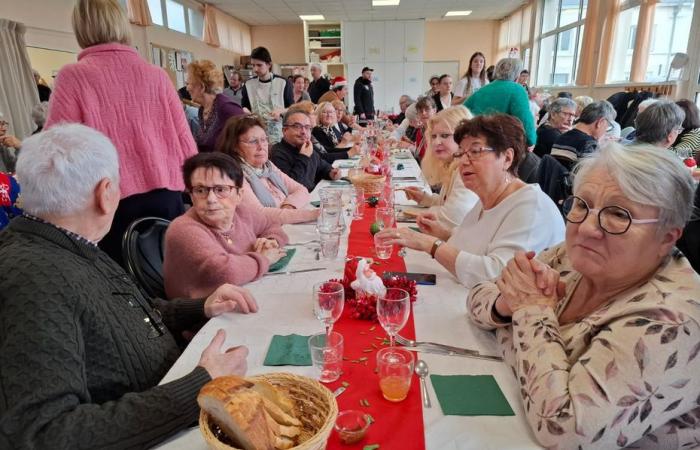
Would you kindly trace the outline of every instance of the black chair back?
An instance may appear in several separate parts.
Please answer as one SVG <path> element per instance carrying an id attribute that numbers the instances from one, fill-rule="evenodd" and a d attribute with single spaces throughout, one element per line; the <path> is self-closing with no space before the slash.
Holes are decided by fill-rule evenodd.
<path id="1" fill-rule="evenodd" d="M 163 274 L 164 245 L 165 233 L 171 221 L 155 217 L 148 217 L 139 219 L 131 223 L 124 234 L 122 241 L 122 255 L 128 272 L 145 292 L 152 297 L 165 298 Z"/>
<path id="2" fill-rule="evenodd" d="M 538 182 L 543 192 L 550 196 L 561 212 L 563 203 L 572 193 L 572 185 L 570 171 L 561 163 L 555 158 L 550 155 L 544 155 L 541 159 L 538 169 Z"/>

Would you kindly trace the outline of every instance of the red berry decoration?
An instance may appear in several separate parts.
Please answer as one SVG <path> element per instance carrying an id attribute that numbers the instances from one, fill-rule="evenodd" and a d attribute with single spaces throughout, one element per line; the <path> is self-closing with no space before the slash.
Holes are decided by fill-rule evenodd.
<path id="1" fill-rule="evenodd" d="M 697 165 L 695 160 L 696 159 L 688 157 L 690 158 L 685 158 L 683 161 L 686 166 L 687 167 L 691 168 L 696 166 Z"/>

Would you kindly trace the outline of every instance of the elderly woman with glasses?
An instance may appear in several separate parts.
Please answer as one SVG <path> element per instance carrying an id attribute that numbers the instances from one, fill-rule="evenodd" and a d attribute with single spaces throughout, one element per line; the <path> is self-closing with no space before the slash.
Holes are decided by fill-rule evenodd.
<path id="1" fill-rule="evenodd" d="M 380 235 L 386 242 L 428 253 L 456 277 L 467 289 L 479 282 L 495 278 L 517 251 L 534 247 L 540 251 L 563 240 L 564 225 L 560 212 L 551 200 L 537 185 L 527 184 L 518 179 L 517 170 L 526 150 L 522 127 L 517 119 L 501 114 L 490 116 L 478 116 L 461 124 L 454 132 L 454 140 L 459 143 L 459 150 L 452 156 L 460 162 L 457 169 L 464 187 L 475 193 L 480 201 L 466 214 L 460 225 L 451 230 L 436 221 L 421 220 L 419 224 L 422 234 L 407 228 L 383 230 Z"/>
<path id="2" fill-rule="evenodd" d="M 537 129 L 537 142 L 534 148 L 534 153 L 540 157 L 551 153 L 552 146 L 561 134 L 569 131 L 573 127 L 574 121 L 577 116 L 577 105 L 574 100 L 567 98 L 558 98 L 549 104 L 548 109 L 548 120 Z"/>
<path id="3" fill-rule="evenodd" d="M 164 277 L 166 294 L 169 298 L 183 296 L 194 298 L 208 295 L 221 283 L 241 285 L 259 278 L 269 270 L 270 266 L 286 254 L 282 248 L 289 240 L 278 223 L 255 206 L 242 203 L 243 196 L 242 191 L 244 176 L 239 164 L 231 156 L 217 152 L 199 154 L 187 160 L 183 167 L 184 182 L 192 198 L 193 206 L 183 215 L 174 220 L 167 230 L 165 241 Z"/>
<path id="4" fill-rule="evenodd" d="M 602 448 L 675 449 L 696 447 L 699 435 L 696 426 L 700 388 L 700 378 L 694 375 L 700 371 L 700 278 L 674 246 L 692 212 L 694 182 L 682 163 L 671 153 L 648 147 L 626 148 L 614 143 L 578 163 L 572 196 L 563 204 L 567 222 L 565 242 L 540 254 L 517 252 L 496 281 L 477 284 L 467 298 L 471 319 L 480 327 L 495 331 L 498 344 L 520 382 L 525 412 L 538 443 L 547 448 Z"/>
<path id="5" fill-rule="evenodd" d="M 312 134 L 328 153 L 334 154 L 334 159 L 347 159 L 360 154 L 360 147 L 354 143 L 352 134 L 343 132 L 339 126 L 338 118 L 336 109 L 331 102 L 321 102 L 316 109 L 316 126 L 312 129 Z"/>
<path id="6" fill-rule="evenodd" d="M 285 174 L 269 160 L 269 152 L 268 141 L 265 130 L 265 125 L 260 118 L 254 115 L 247 115 L 234 118 L 229 121 L 223 131 L 222 137 L 218 144 L 217 150 L 239 160 L 244 177 L 242 189 L 242 203 L 252 205 L 259 208 L 264 208 L 265 213 L 282 223 L 298 223 L 314 220 L 318 217 L 319 211 L 306 209 L 311 195 L 306 188 Z"/>

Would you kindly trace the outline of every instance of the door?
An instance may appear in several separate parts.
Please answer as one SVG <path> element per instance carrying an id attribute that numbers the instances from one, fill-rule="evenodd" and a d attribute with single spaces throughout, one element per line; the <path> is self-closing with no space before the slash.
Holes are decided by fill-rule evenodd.
<path id="1" fill-rule="evenodd" d="M 405 21 L 386 21 L 384 28 L 385 56 L 385 62 L 404 62 L 405 36 Z"/>
<path id="2" fill-rule="evenodd" d="M 400 111 L 398 103 L 400 96 L 406 93 L 404 84 L 405 76 L 405 63 L 401 62 L 388 62 L 385 64 L 384 79 L 385 77 L 384 88 L 385 93 L 383 105 L 376 107 L 383 111 L 396 112 Z"/>
<path id="3" fill-rule="evenodd" d="M 368 63 L 372 62 L 373 63 L 385 61 L 385 22 L 365 22 L 364 35 L 365 48 L 364 61 Z"/>
<path id="4" fill-rule="evenodd" d="M 424 38 L 425 22 L 422 20 L 417 20 L 413 21 L 405 21 L 404 44 L 404 53 L 405 61 L 413 61 L 411 62 L 423 61 L 424 57 Z"/>

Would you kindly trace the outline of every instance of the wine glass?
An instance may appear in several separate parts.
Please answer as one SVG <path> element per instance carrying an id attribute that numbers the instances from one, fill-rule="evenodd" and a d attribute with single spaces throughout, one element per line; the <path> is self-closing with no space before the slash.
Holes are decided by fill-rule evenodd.
<path id="1" fill-rule="evenodd" d="M 390 337 L 390 346 L 395 346 L 395 336 L 407 323 L 410 312 L 410 298 L 408 292 L 402 289 L 396 288 L 388 288 L 385 295 L 381 297 L 377 300 L 377 313 L 378 319 L 381 325 Z"/>
<path id="2" fill-rule="evenodd" d="M 326 335 L 330 336 L 334 323 L 338 320 L 342 313 L 344 306 L 344 288 L 342 284 L 338 282 L 329 282 L 316 283 L 313 287 L 314 313 L 317 319 L 325 324 L 326 331 Z"/>

